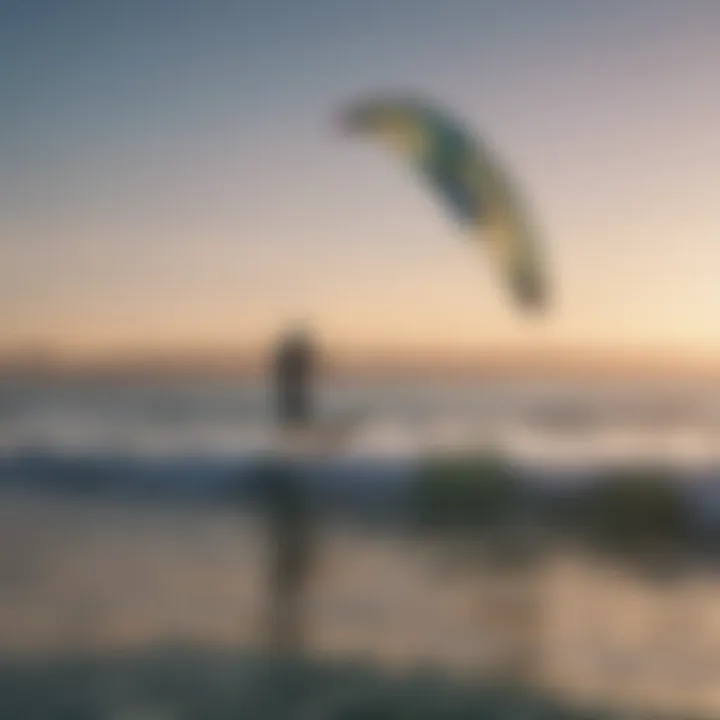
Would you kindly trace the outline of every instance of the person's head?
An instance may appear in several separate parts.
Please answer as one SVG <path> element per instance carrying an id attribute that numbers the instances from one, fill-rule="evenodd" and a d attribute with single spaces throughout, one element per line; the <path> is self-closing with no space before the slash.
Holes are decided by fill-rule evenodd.
<path id="1" fill-rule="evenodd" d="M 305 345 L 311 343 L 312 334 L 310 330 L 307 322 L 301 319 L 294 319 L 288 326 L 284 334 L 284 340 L 290 344 L 301 344 Z"/>

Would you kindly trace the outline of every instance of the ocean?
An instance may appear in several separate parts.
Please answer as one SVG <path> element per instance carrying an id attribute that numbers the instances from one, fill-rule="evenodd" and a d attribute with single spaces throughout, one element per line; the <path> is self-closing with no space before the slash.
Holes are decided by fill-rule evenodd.
<path id="1" fill-rule="evenodd" d="M 142 669 L 159 653 L 175 663 L 190 653 L 193 677 L 167 686 L 165 717 L 226 717 L 219 712 L 188 716 L 182 688 L 199 682 L 211 703 L 240 701 L 241 660 L 233 663 L 226 690 L 215 691 L 225 674 L 215 667 L 225 655 L 255 647 L 265 604 L 265 532 L 254 517 L 226 504 L 174 504 L 172 498 L 210 496 L 239 478 L 275 441 L 272 398 L 267 385 L 236 381 L 44 381 L 5 381 L 0 388 L 0 654 L 4 701 L 28 709 L 49 677 L 67 677 L 63 658 L 90 654 L 94 675 L 56 682 L 58 695 L 91 705 L 104 669 L 114 678 L 116 657 L 127 658 L 118 698 L 102 686 L 97 691 L 103 703 L 141 704 L 156 691 L 162 671 Z M 332 484 L 384 496 L 411 480 L 415 462 L 429 453 L 492 447 L 503 450 L 530 480 L 578 482 L 610 464 L 651 460 L 678 467 L 691 486 L 704 488 L 703 508 L 719 497 L 720 451 L 716 441 L 720 408 L 720 386 L 695 383 L 540 381 L 364 381 L 329 382 L 318 389 L 318 435 L 351 421 L 352 432 L 329 452 L 323 466 Z M 583 559 L 558 557 L 535 581 L 544 598 L 536 628 L 544 634 L 541 663 L 547 685 L 561 695 L 599 706 L 610 700 L 621 706 L 714 716 L 720 711 L 717 678 L 720 619 L 716 602 L 720 580 L 712 568 L 669 588 Z M 484 664 L 495 616 L 483 611 L 484 571 L 456 573 L 442 547 L 395 533 L 331 523 L 322 526 L 323 542 L 310 604 L 313 650 L 322 657 L 350 659 L 377 668 L 435 667 L 462 675 Z M 61 491 L 91 486 L 119 495 L 150 491 L 161 502 L 117 503 Z M 20 667 L 26 676 L 27 693 L 15 679 Z M 36 717 L 66 717 L 43 708 Z M 25 659 L 46 663 L 31 672 Z M 116 717 L 94 711 L 86 717 Z"/>
<path id="2" fill-rule="evenodd" d="M 364 463 L 396 472 L 429 453 L 492 447 L 504 453 L 529 475 L 548 478 L 581 477 L 607 465 L 654 461 L 679 468 L 689 476 L 713 478 L 720 467 L 720 384 L 680 382 L 436 380 L 432 381 L 358 380 L 325 382 L 317 390 L 318 434 L 329 433 L 336 425 L 353 428 L 326 454 L 348 476 Z M 237 473 L 246 461 L 272 448 L 276 440 L 271 391 L 264 383 L 222 380 L 122 381 L 77 380 L 7 381 L 0 382 L 0 479 L 12 477 L 59 484 L 72 473 L 73 463 L 100 463 L 108 481 L 119 475 L 126 484 L 134 477 L 161 480 L 167 492 L 193 484 L 210 486 L 231 468 Z"/>

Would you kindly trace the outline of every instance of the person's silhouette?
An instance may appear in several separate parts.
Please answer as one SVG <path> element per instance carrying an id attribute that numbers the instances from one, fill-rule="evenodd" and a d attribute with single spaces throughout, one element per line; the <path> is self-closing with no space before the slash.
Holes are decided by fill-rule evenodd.
<path id="1" fill-rule="evenodd" d="M 312 400 L 314 361 L 314 350 L 311 337 L 299 324 L 282 338 L 276 351 L 275 364 L 278 421 L 281 427 L 292 427 L 310 424 L 312 417 Z"/>
<path id="2" fill-rule="evenodd" d="M 286 652 L 300 650 L 303 640 L 303 614 L 302 609 L 313 553 L 313 531 L 310 500 L 303 472 L 303 467 L 298 458 L 286 457 L 271 464 L 263 478 L 263 488 L 272 556 L 270 560 L 270 632 L 272 645 Z M 296 430 L 307 427 L 312 421 L 312 382 L 314 353 L 310 336 L 301 328 L 297 327 L 281 338 L 276 353 L 274 365 L 277 420 L 283 441 Z"/>

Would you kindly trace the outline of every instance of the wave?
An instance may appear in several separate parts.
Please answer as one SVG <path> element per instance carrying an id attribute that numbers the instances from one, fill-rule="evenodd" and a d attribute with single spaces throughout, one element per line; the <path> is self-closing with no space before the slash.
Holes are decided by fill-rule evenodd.
<path id="1" fill-rule="evenodd" d="M 182 501 L 203 502 L 237 502 L 241 505 L 251 499 L 261 470 L 271 456 L 261 452 L 221 456 L 195 454 L 147 456 L 105 453 L 52 452 L 39 448 L 26 448 L 0 453 L 0 487 L 42 492 L 56 495 L 119 499 L 155 499 L 166 502 Z M 365 457 L 359 458 L 315 461 L 306 470 L 305 477 L 309 480 L 323 504 L 362 512 L 371 510 L 377 514 L 396 512 L 403 504 L 404 494 L 415 476 L 415 467 L 412 462 L 395 459 Z"/>

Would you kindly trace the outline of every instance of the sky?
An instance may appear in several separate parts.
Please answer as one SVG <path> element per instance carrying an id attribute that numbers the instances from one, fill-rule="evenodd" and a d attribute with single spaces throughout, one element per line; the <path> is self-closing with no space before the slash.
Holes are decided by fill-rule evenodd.
<path id="1" fill-rule="evenodd" d="M 77 355 L 135 350 L 260 347 L 292 318 L 304 318 L 331 346 L 351 348 L 437 348 L 452 353 L 510 344 L 611 349 L 628 344 L 712 354 L 720 351 L 720 131 L 720 4 L 712 0 L 444 0 L 63 0 L 5 0 L 0 3 L 0 238 L 0 350 L 37 346 Z M 334 123 L 345 104 L 369 93 L 395 91 L 420 93 L 449 109 L 493 145 L 521 186 L 542 233 L 553 290 L 552 311 L 542 320 L 527 320 L 511 305 L 482 250 L 463 241 L 463 235 L 406 166 L 379 148 L 341 136 Z"/>

